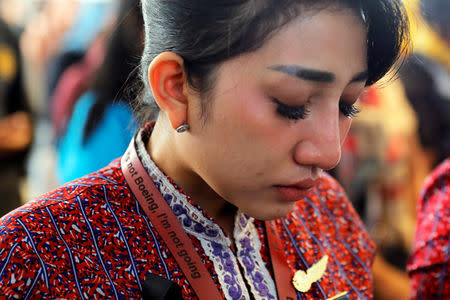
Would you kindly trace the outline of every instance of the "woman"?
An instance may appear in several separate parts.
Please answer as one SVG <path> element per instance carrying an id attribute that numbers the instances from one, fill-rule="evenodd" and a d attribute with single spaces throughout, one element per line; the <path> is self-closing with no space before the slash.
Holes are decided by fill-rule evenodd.
<path id="1" fill-rule="evenodd" d="M 142 14 L 139 7 L 139 1 L 122 0 L 119 9 L 117 27 L 114 31 L 107 46 L 105 59 L 97 73 L 89 91 L 84 94 L 76 103 L 65 131 L 58 141 L 57 172 L 61 183 L 65 183 L 92 172 L 102 167 L 121 155 L 127 146 L 136 129 L 136 125 L 133 119 L 131 107 L 128 103 L 136 97 L 128 93 L 125 87 L 128 81 L 135 82 L 138 72 L 134 72 L 139 63 L 139 57 L 142 52 L 143 45 L 142 41 L 143 27 Z M 109 138 L 114 133 L 114 139 Z"/>
<path id="2" fill-rule="evenodd" d="M 370 269 L 376 249 L 338 184 L 322 171 L 332 168 L 339 161 L 341 145 L 356 110 L 353 105 L 366 86 L 376 82 L 388 71 L 401 54 L 407 33 L 406 19 L 400 2 L 387 0 L 361 2 L 345 1 L 170 1 L 142 0 L 146 43 L 141 63 L 145 92 L 138 111 L 146 124 L 136 135 L 123 157 L 100 171 L 70 183 L 41 197 L 1 220 L 0 291 L 10 296 L 28 296 L 74 298 L 98 297 L 168 299 L 278 299 L 364 299 L 372 297 Z M 152 104 L 156 103 L 160 109 L 155 122 L 148 123 Z"/>

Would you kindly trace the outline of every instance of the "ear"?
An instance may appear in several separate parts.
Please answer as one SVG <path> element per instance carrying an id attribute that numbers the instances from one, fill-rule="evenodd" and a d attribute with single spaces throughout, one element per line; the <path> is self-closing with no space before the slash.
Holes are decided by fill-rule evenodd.
<path id="1" fill-rule="evenodd" d="M 183 59 L 178 55 L 172 52 L 165 52 L 158 55 L 150 64 L 148 72 L 148 78 L 151 89 L 156 102 L 161 109 L 166 113 L 173 128 L 175 129 L 184 124 L 187 124 L 188 108 L 188 100 L 184 92 L 186 80 L 183 64 Z"/>

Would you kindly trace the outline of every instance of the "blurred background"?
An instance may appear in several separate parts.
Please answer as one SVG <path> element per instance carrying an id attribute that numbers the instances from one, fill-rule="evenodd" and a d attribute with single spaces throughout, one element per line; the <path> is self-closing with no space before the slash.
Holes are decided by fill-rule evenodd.
<path id="1" fill-rule="evenodd" d="M 96 170 L 122 154 L 136 128 L 132 115 L 130 104 L 139 92 L 135 73 L 142 48 L 142 20 L 137 0 L 0 0 L 0 217 L 29 200 L 66 182 Z M 415 224 L 415 208 L 419 192 L 426 176 L 436 165 L 450 155 L 450 0 L 404 0 L 410 13 L 413 47 L 410 58 L 405 62 L 395 80 L 388 78 L 378 85 L 368 89 L 358 102 L 361 112 L 355 120 L 344 146 L 340 164 L 331 172 L 344 187 L 377 245 L 382 259 L 374 273 L 374 282 L 377 299 L 403 299 L 407 293 L 408 282 L 404 272 L 407 259 L 412 247 Z M 395 278 L 392 290 L 378 288 Z"/>

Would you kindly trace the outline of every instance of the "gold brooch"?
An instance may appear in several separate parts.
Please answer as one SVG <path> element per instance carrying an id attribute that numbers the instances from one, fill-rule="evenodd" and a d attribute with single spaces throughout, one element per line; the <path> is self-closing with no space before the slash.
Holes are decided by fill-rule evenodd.
<path id="1" fill-rule="evenodd" d="M 296 272 L 293 278 L 293 284 L 296 289 L 297 290 L 304 293 L 308 291 L 311 287 L 312 283 L 313 283 L 321 279 L 327 268 L 328 256 L 324 255 L 318 262 L 313 265 L 308 269 L 306 271 L 300 270 Z"/>

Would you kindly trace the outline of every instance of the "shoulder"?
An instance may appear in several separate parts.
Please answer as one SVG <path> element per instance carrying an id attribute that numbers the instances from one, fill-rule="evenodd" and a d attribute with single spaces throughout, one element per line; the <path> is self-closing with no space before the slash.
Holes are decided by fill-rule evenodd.
<path id="1" fill-rule="evenodd" d="M 326 173 L 324 174 L 310 194 L 310 201 L 319 207 L 321 212 L 329 216 L 338 223 L 344 223 L 342 224 L 336 224 L 339 226 L 345 224 L 350 227 L 353 231 L 357 231 L 367 235 L 366 230 L 359 216 L 348 198 L 346 193 L 340 184 L 333 177 Z"/>
<path id="2" fill-rule="evenodd" d="M 367 251 L 368 264 L 371 264 L 370 260 L 375 252 L 375 246 L 365 228 L 359 216 L 350 201 L 349 201 L 345 192 L 339 183 L 329 175 L 325 173 L 313 189 L 311 189 L 308 196 L 297 202 L 296 206 L 293 212 L 290 216 L 298 223 L 298 218 L 305 225 L 311 227 L 311 231 L 316 232 L 320 240 L 325 236 L 331 236 L 356 248 L 362 247 L 362 251 Z M 304 225 L 297 224 L 299 227 Z M 333 249 L 334 252 L 339 249 Z"/>
<path id="3" fill-rule="evenodd" d="M 342 188 L 335 179 L 325 173 L 315 187 L 311 189 L 306 197 L 298 201 L 292 212 L 282 220 L 281 235 L 285 241 L 287 258 L 295 270 L 299 268 L 296 264 L 300 264 L 300 269 L 306 269 L 314 265 L 323 257 L 327 255 L 330 261 L 327 268 L 327 275 L 322 279 L 320 286 L 327 292 L 337 288 L 340 291 L 352 291 L 360 298 L 370 297 L 371 291 L 371 269 L 375 253 L 375 246 Z M 301 266 L 302 262 L 306 266 Z"/>
<path id="4" fill-rule="evenodd" d="M 40 282 L 38 292 L 49 296 L 53 287 L 64 277 L 67 283 L 70 279 L 72 266 L 84 259 L 94 259 L 90 251 L 97 240 L 106 241 L 105 233 L 113 222 L 115 214 L 123 215 L 124 219 L 129 218 L 131 208 L 134 204 L 120 169 L 120 161 L 116 160 L 109 166 L 99 171 L 69 183 L 37 198 L 0 219 L 0 293 L 4 294 L 8 291 L 12 297 L 23 296 L 26 290 L 32 291 L 36 281 Z M 82 270 L 87 271 L 89 267 Z"/>
<path id="5" fill-rule="evenodd" d="M 42 214 L 46 211 L 65 211 L 71 208 L 75 203 L 77 198 L 88 198 L 93 196 L 97 192 L 104 189 L 127 189 L 120 167 L 120 160 L 118 158 L 108 166 L 96 172 L 67 183 L 60 187 L 54 190 L 44 194 L 38 197 L 19 208 L 0 218 L 0 242 L 5 237 L 5 233 L 11 228 L 15 226 L 24 219 L 27 223 L 36 221 L 38 225 L 39 218 L 34 217 L 37 214 Z"/>
<path id="6" fill-rule="evenodd" d="M 55 221 L 54 217 L 57 216 L 61 220 L 70 220 L 76 223 L 83 222 L 83 211 L 91 210 L 103 205 L 105 201 L 105 194 L 122 194 L 125 196 L 129 191 L 120 169 L 120 160 L 115 160 L 108 166 L 94 173 L 68 183 L 31 201 L 19 208 L 0 218 L 0 248 L 7 250 L 0 253 L 0 261 L 3 261 L 4 255 L 8 256 L 8 250 L 12 250 L 12 245 L 26 241 L 33 232 L 41 233 L 45 232 L 48 236 L 49 240 L 58 233 L 52 225 Z"/>
<path id="7" fill-rule="evenodd" d="M 359 224 L 359 218 L 350 201 L 349 201 L 346 193 L 340 184 L 333 177 L 326 173 L 325 172 L 321 179 L 317 183 L 315 188 L 310 193 L 310 197 L 314 202 L 318 203 L 326 209 L 330 209 L 334 211 L 339 210 L 342 214 L 351 216 L 353 218 L 357 218 Z"/>
<path id="8" fill-rule="evenodd" d="M 340 251 L 339 247 L 347 246 L 358 250 L 365 259 L 366 264 L 370 266 L 376 249 L 375 245 L 371 239 L 364 225 L 340 184 L 332 177 L 325 173 L 314 188 L 310 191 L 309 196 L 297 202 L 294 212 L 299 218 L 294 218 L 294 220 L 299 219 L 307 226 L 312 227 L 311 232 L 316 232 L 318 239 L 324 239 L 325 245 L 327 243 L 323 236 L 329 236 L 339 242 L 329 250 L 336 251 Z M 329 243 L 328 247 L 334 243 Z M 302 226 L 302 224 L 297 225 Z"/>

